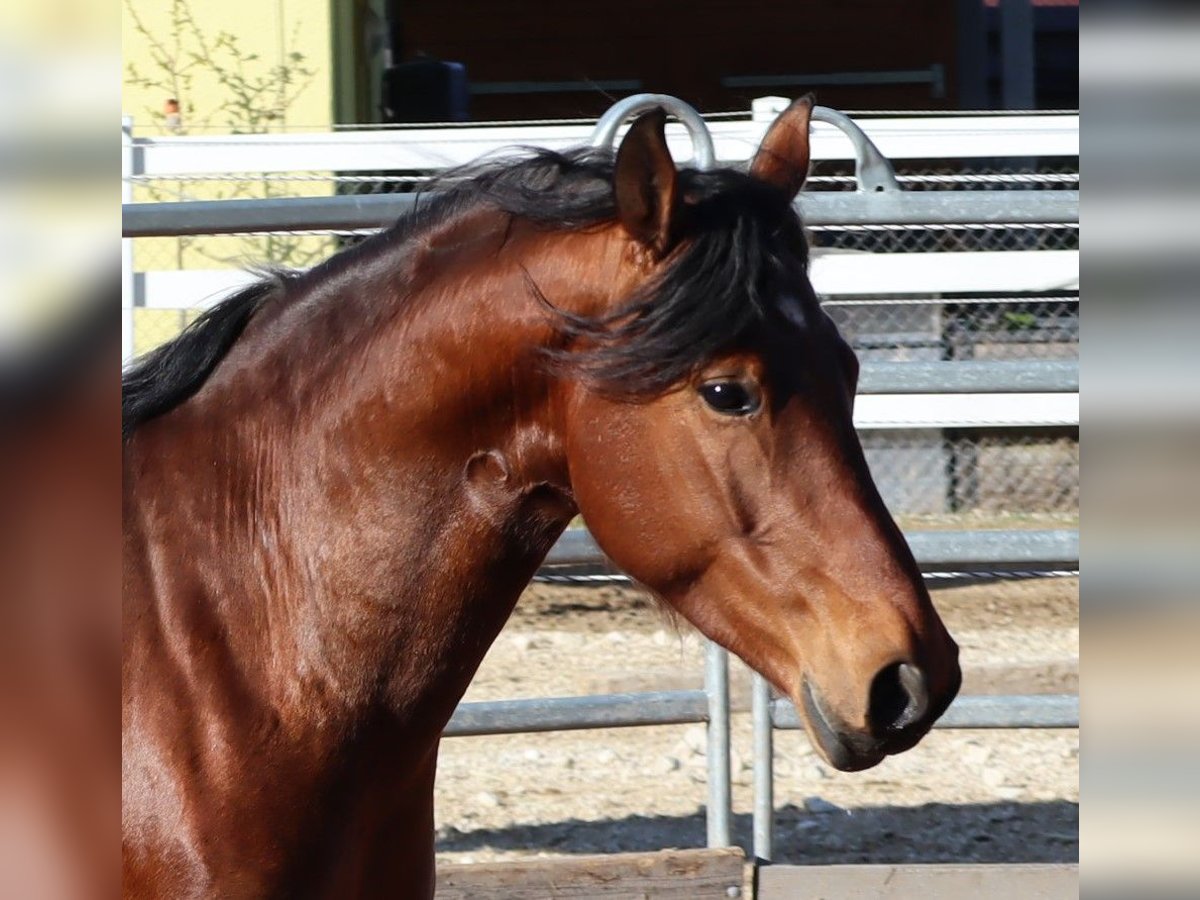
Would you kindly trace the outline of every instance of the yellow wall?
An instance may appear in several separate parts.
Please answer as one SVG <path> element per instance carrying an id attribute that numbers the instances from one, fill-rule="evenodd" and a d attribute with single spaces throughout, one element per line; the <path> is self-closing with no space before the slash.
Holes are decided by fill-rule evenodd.
<path id="1" fill-rule="evenodd" d="M 298 131 L 328 131 L 333 122 L 334 84 L 331 0 L 122 0 L 123 78 L 122 113 L 134 117 L 134 136 L 155 135 Z M 324 236 L 230 236 L 135 239 L 134 270 L 221 269 L 271 264 L 302 268 L 320 261 L 335 249 L 334 239 Z M 221 107 L 235 97 L 211 66 L 190 64 L 190 53 L 207 52 L 222 70 L 235 71 L 238 61 L 223 43 L 223 32 L 235 39 L 244 75 L 252 79 L 268 77 L 273 68 L 288 62 L 292 52 L 304 55 L 296 64 L 312 71 L 301 91 L 288 90 L 295 97 L 280 110 L 280 115 L 255 123 L 245 111 L 230 113 Z M 333 191 L 330 180 L 294 181 L 235 176 L 229 179 L 164 179 L 134 182 L 134 201 L 248 198 L 291 195 L 327 195 Z M 192 310 L 135 309 L 134 338 L 136 352 L 143 352 L 174 335 L 196 313 Z M 182 106 L 181 128 L 169 129 L 163 117 L 164 100 L 175 96 Z M 155 88 L 136 84 L 128 69 L 131 63 L 139 74 L 168 82 Z M 174 57 L 175 78 L 154 63 L 155 54 Z M 275 109 L 274 100 L 257 100 L 252 107 L 259 112 Z"/>
<path id="2" fill-rule="evenodd" d="M 285 112 L 285 119 L 270 129 L 324 130 L 332 124 L 333 76 L 330 0 L 123 0 L 122 32 L 124 65 L 132 64 L 144 75 L 160 76 L 162 71 L 154 66 L 151 41 L 137 29 L 135 15 L 168 54 L 181 60 L 173 68 L 180 71 L 187 63 L 188 52 L 198 48 L 198 41 L 188 33 L 178 46 L 172 36 L 172 12 L 189 14 L 206 40 L 214 56 L 227 68 L 233 68 L 231 57 L 218 45 L 221 32 L 233 35 L 244 54 L 257 54 L 259 59 L 245 63 L 246 73 L 259 76 L 285 61 L 288 54 L 299 51 L 305 58 L 301 65 L 315 72 L 309 83 Z M 183 132 L 230 131 L 229 116 L 219 108 L 233 96 L 212 72 L 193 66 L 191 84 L 186 83 L 186 73 L 172 90 L 184 106 Z M 122 112 L 135 118 L 135 133 L 163 133 L 161 114 L 164 101 L 172 94 L 164 89 L 133 86 L 126 71 Z"/>

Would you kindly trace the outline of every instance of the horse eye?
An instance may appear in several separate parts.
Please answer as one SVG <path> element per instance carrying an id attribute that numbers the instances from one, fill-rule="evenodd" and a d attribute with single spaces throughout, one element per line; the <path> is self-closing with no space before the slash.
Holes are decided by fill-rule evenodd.
<path id="1" fill-rule="evenodd" d="M 705 383 L 699 387 L 699 392 L 707 404 L 716 411 L 728 415 L 747 415 L 756 411 L 760 403 L 758 395 L 751 388 L 739 381 L 726 380 Z"/>

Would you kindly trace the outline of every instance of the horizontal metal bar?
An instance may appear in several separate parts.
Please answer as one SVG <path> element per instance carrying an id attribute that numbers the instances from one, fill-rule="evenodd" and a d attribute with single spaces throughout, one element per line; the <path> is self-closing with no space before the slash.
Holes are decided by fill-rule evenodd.
<path id="1" fill-rule="evenodd" d="M 860 374 L 857 392 L 867 394 L 1078 392 L 1079 388 L 1079 367 L 1076 360 L 974 361 L 968 360 L 951 362 L 909 362 L 864 364 Z"/>
<path id="2" fill-rule="evenodd" d="M 558 565 L 601 564 L 607 562 L 607 559 L 586 528 L 568 528 L 560 537 L 550 550 L 543 562 L 547 565 Z"/>
<path id="3" fill-rule="evenodd" d="M 686 691 L 625 693 L 592 696 L 543 698 L 462 703 L 456 709 L 443 733 L 446 737 L 623 727 L 704 722 L 708 718 L 707 695 L 701 690 Z"/>
<path id="4" fill-rule="evenodd" d="M 868 193 L 845 191 L 803 193 L 797 202 L 806 225 L 815 226 L 826 225 L 1025 224 L 1077 223 L 1079 219 L 1079 191 L 1056 191 L 1020 190 L 1016 191 L 908 191 Z"/>
<path id="5" fill-rule="evenodd" d="M 1003 567 L 1062 566 L 1079 563 L 1079 531 L 1071 529 L 1032 530 L 914 531 L 906 532 L 905 537 L 920 567 L 928 571 L 959 568 L 968 569 L 973 566 Z"/>
<path id="6" fill-rule="evenodd" d="M 123 205 L 123 237 L 248 233 L 265 231 L 350 230 L 377 228 L 389 225 L 414 205 L 418 194 L 386 194 L 235 200 L 191 201 L 127 204 Z M 842 191 L 804 193 L 797 202 L 807 225 L 901 224 L 973 224 L 1004 223 L 1025 224 L 1078 222 L 1079 191 L 1034 191 L 912 191 L 869 193 Z"/>
<path id="7" fill-rule="evenodd" d="M 382 227 L 413 208 L 418 194 L 385 194 L 259 199 L 165 202 L 127 204 L 123 206 L 123 237 L 224 234 L 270 231 L 331 230 L 350 230 Z"/>
<path id="8" fill-rule="evenodd" d="M 637 79 L 604 79 L 598 80 L 548 81 L 515 81 L 471 82 L 467 88 L 472 95 L 514 95 L 564 93 L 576 93 L 604 91 L 637 91 L 642 89 L 642 82 Z"/>
<path id="9" fill-rule="evenodd" d="M 1063 529 L 1059 530 L 1025 530 L 909 532 L 905 535 L 919 565 L 924 569 L 932 571 L 954 568 L 1046 565 L 1050 567 L 1077 562 L 1079 557 L 1079 536 L 1076 530 Z M 544 560 L 547 565 L 603 564 L 607 560 L 590 534 L 583 528 L 566 530 Z"/>
<path id="10" fill-rule="evenodd" d="M 859 71 L 806 74 L 752 75 L 737 75 L 725 76 L 720 79 L 721 86 L 729 88 L 752 88 L 782 86 L 853 86 L 866 85 L 938 83 L 941 79 L 940 66 L 933 66 L 926 69 Z"/>
<path id="11" fill-rule="evenodd" d="M 701 690 L 472 702 L 460 704 L 444 731 L 444 736 L 468 736 L 694 723 L 707 721 L 707 699 Z M 959 697 L 936 723 L 936 728 L 1076 728 L 1080 724 L 1078 695 L 976 695 Z M 802 725 L 791 701 L 779 697 L 770 703 L 774 727 L 781 729 L 799 729 Z"/>
<path id="12" fill-rule="evenodd" d="M 1077 695 L 1050 695 L 975 695 L 958 697 L 935 724 L 935 728 L 955 729 L 978 728 L 994 729 L 1023 728 L 1079 728 L 1079 699 Z M 798 729 L 802 727 L 797 711 L 790 700 L 780 698 L 771 702 L 772 721 L 777 729 Z"/>
<path id="13" fill-rule="evenodd" d="M 958 698 L 934 726 L 955 729 L 978 728 L 1078 728 L 1080 723 L 1079 700 L 1078 695 L 977 695 Z"/>

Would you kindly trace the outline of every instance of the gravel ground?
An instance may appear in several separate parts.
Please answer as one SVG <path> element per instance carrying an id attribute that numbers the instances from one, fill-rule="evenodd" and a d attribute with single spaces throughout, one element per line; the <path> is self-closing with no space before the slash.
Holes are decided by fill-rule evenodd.
<path id="1" fill-rule="evenodd" d="M 863 773 L 841 774 L 822 763 L 801 731 L 776 732 L 776 860 L 782 862 L 1075 862 L 1078 857 L 1078 732 L 1074 730 L 971 731 L 935 731 L 916 748 Z M 705 727 L 694 725 L 447 739 L 442 743 L 437 788 L 438 860 L 460 862 L 704 846 Z M 675 623 L 635 588 L 531 586 L 485 660 L 465 699 L 476 700 L 685 688 L 701 685 L 703 644 L 684 622 Z M 1078 609 L 1076 579 L 985 583 L 938 589 L 934 600 L 963 651 L 964 693 L 1069 692 L 1077 691 Z M 733 729 L 735 840 L 749 851 L 751 796 L 750 716 L 734 712 Z M 746 671 L 736 661 L 732 675 L 735 710 L 746 701 Z"/>

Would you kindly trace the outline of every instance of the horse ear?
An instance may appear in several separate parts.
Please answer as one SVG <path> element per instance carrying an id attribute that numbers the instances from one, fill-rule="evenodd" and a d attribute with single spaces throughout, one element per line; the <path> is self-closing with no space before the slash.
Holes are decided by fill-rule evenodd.
<path id="1" fill-rule="evenodd" d="M 813 103 L 813 95 L 807 95 L 794 101 L 776 119 L 768 129 L 750 167 L 751 175 L 781 189 L 791 198 L 795 197 L 807 178 L 810 159 L 809 129 Z"/>
<path id="2" fill-rule="evenodd" d="M 637 118 L 619 147 L 615 163 L 614 188 L 618 218 L 625 229 L 635 240 L 650 248 L 661 258 L 672 248 L 678 206 L 677 171 L 668 150 L 665 137 L 665 112 L 659 107 Z"/>

